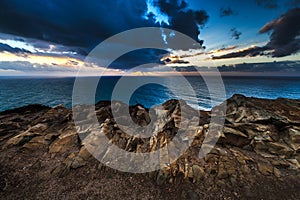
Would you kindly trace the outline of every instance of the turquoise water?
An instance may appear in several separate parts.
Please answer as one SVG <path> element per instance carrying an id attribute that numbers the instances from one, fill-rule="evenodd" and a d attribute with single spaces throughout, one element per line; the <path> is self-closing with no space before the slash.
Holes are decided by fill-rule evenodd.
<path id="1" fill-rule="evenodd" d="M 72 106 L 72 95 L 75 78 L 46 78 L 0 77 L 0 111 L 36 103 L 51 106 L 62 104 L 69 108 Z M 214 94 L 209 95 L 205 82 L 199 77 L 186 77 L 196 93 L 196 97 L 190 94 L 182 84 L 177 81 L 176 77 L 129 77 L 134 81 L 139 81 L 139 79 L 151 79 L 151 82 L 163 82 L 165 86 L 154 84 L 149 84 L 141 87 L 135 91 L 130 100 L 130 104 L 135 104 L 139 103 L 147 107 L 160 104 L 170 99 L 179 99 L 169 88 L 175 89 L 180 95 L 180 99 L 186 99 L 191 106 L 200 109 L 210 109 L 218 103 L 218 98 L 215 103 L 211 103 L 211 98 L 214 98 Z M 300 78 L 278 77 L 223 77 L 223 81 L 226 89 L 226 97 L 228 98 L 237 93 L 247 96 L 275 99 L 279 97 L 287 98 L 300 99 Z M 112 91 L 115 85 L 118 81 L 120 77 L 102 77 L 99 83 L 95 99 L 96 102 L 103 100 L 111 100 Z M 125 101 L 121 95 L 119 95 L 117 100 Z"/>

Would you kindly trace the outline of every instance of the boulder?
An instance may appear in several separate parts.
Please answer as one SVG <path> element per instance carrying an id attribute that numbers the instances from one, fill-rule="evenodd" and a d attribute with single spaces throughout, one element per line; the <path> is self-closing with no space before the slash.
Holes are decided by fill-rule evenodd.
<path id="1" fill-rule="evenodd" d="M 78 136 L 75 131 L 75 133 L 73 134 L 67 135 L 63 137 L 60 137 L 50 145 L 49 149 L 49 153 L 53 154 L 60 153 L 65 153 L 71 150 L 72 147 L 74 147 L 78 146 Z"/>

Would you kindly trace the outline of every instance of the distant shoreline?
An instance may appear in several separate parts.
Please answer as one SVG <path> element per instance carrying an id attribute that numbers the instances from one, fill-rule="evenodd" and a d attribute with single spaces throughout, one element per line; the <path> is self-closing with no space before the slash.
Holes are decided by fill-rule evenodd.
<path id="1" fill-rule="evenodd" d="M 209 72 L 201 72 L 201 74 L 198 72 L 178 72 L 181 76 L 200 77 L 202 73 L 204 77 L 205 76 L 212 76 L 212 77 L 216 76 L 229 77 L 233 77 L 256 78 L 262 77 L 267 78 L 298 78 L 300 77 L 300 73 L 296 73 L 270 72 L 250 72 L 252 73 L 244 72 L 220 72 L 220 74 L 213 73 Z M 124 77 L 122 76 L 131 77 L 175 77 L 179 76 L 178 74 L 166 73 L 161 73 L 163 74 L 158 74 L 132 75 L 128 74 L 120 75 L 104 75 L 94 76 L 96 75 L 90 76 L 79 76 L 69 75 L 71 76 L 63 75 L 59 75 L 55 76 L 51 75 L 25 75 L 15 76 L 17 75 L 9 76 L 1 76 L 0 74 L 0 79 L 18 79 L 22 78 L 26 79 L 31 78 L 43 78 L 47 79 L 56 78 L 89 78 L 110 77 Z"/>

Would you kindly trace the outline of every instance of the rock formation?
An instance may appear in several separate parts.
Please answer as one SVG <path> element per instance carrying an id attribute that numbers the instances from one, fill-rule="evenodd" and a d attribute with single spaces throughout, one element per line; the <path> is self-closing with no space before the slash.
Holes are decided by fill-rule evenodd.
<path id="1" fill-rule="evenodd" d="M 125 130 L 119 127 L 123 120 L 125 126 L 127 119 L 120 117 L 114 120 L 111 108 L 111 104 L 117 105 L 124 112 L 128 111 L 128 106 L 120 102 L 100 102 L 95 106 L 101 134 L 94 133 L 91 127 L 77 131 L 73 121 L 72 111 L 62 106 L 51 108 L 39 105 L 32 105 L 0 113 L 0 193 L 2 197 L 13 198 L 21 198 L 23 194 L 28 198 L 46 197 L 51 198 L 71 197 L 79 199 L 84 197 L 90 192 L 91 197 L 112 198 L 122 198 L 124 194 L 115 191 L 125 181 L 128 185 L 122 187 L 132 187 L 125 196 L 130 194 L 133 199 L 139 199 L 143 197 L 147 199 L 167 198 L 174 199 L 193 199 L 204 198 L 221 199 L 249 198 L 300 199 L 300 100 L 279 99 L 275 100 L 269 100 L 245 97 L 241 95 L 235 95 L 224 103 L 227 107 L 224 126 L 219 134 L 220 138 L 212 150 L 203 158 L 199 157 L 201 146 L 209 131 L 219 124 L 209 124 L 213 112 L 196 111 L 183 102 L 171 100 L 156 108 L 156 113 L 165 113 L 164 123 L 151 124 L 156 128 L 147 130 L 153 135 L 147 138 L 141 138 L 137 136 L 128 134 L 129 129 Z M 168 151 L 161 152 L 161 169 L 156 171 L 142 174 L 134 174 L 119 172 L 109 168 L 95 159 L 91 154 L 97 153 L 104 158 L 110 148 L 98 153 L 96 147 L 101 144 L 105 136 L 111 143 L 128 152 L 142 153 L 157 151 L 169 144 L 176 135 L 181 125 L 186 123 L 193 128 L 195 137 L 186 151 L 176 161 L 165 163 L 165 158 L 171 157 L 174 152 Z M 129 112 L 133 121 L 141 127 L 146 127 L 154 121 L 150 111 L 141 105 L 129 106 Z M 190 120 L 185 121 L 181 119 L 183 109 L 194 116 L 198 114 L 197 123 L 192 125 Z M 95 189 L 95 185 L 99 186 L 100 179 L 105 179 L 107 183 L 112 184 L 111 191 L 107 191 L 102 188 Z M 148 188 L 139 188 L 145 191 L 138 197 L 138 192 L 132 190 L 141 186 Z M 95 144 L 94 153 L 85 145 Z M 83 116 L 82 123 L 88 118 Z M 106 176 L 114 176 L 111 180 Z M 73 187 L 78 189 L 74 192 Z"/>

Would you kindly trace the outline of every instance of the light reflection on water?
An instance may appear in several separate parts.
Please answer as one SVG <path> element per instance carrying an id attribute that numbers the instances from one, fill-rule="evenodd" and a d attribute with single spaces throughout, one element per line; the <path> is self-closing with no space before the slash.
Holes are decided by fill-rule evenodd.
<path id="1" fill-rule="evenodd" d="M 51 106 L 62 104 L 70 108 L 72 104 L 72 95 L 75 78 L 30 78 L 0 77 L 0 111 L 10 109 L 35 103 Z M 211 104 L 211 99 L 218 103 L 218 94 L 212 94 L 210 98 L 205 82 L 199 77 L 187 77 L 187 79 L 195 91 L 197 98 L 193 97 L 183 85 L 178 82 L 175 77 L 129 77 L 133 79 L 149 79 L 153 82 L 160 79 L 167 87 L 155 84 L 151 84 L 140 87 L 132 96 L 130 100 L 130 104 L 135 104 L 139 103 L 147 107 L 160 104 L 170 99 L 183 99 L 187 100 L 189 104 L 195 108 L 202 109 L 211 109 L 214 105 Z M 227 99 L 234 94 L 242 94 L 246 96 L 250 96 L 273 99 L 280 97 L 287 98 L 300 99 L 300 78 L 276 77 L 223 77 Z M 95 98 L 96 102 L 102 100 L 110 100 L 113 89 L 120 77 L 102 77 L 99 84 Z M 176 90 L 181 96 L 179 98 L 170 90 Z M 123 101 L 122 96 L 118 96 L 119 99 L 113 99 Z"/>

